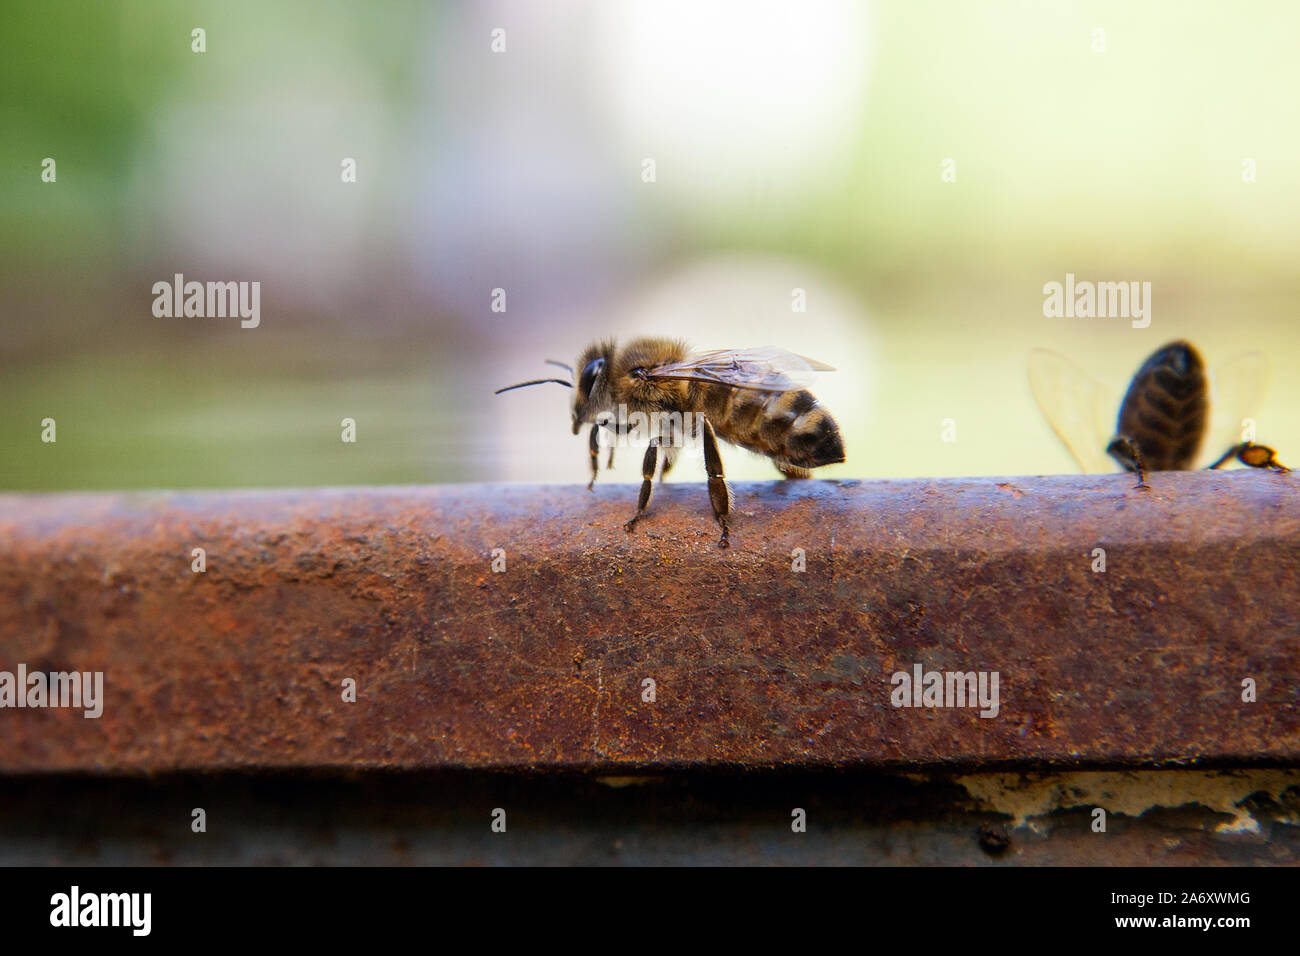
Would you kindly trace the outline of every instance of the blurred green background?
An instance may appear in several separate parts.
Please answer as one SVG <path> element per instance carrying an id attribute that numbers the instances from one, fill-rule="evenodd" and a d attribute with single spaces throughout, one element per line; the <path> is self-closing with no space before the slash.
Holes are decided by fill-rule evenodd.
<path id="1" fill-rule="evenodd" d="M 586 481 L 585 439 L 569 434 L 567 390 L 550 386 L 493 397 L 495 387 L 546 374 L 598 335 L 683 334 L 702 347 L 780 346 L 836 364 L 815 390 L 841 423 L 849 458 L 822 477 L 1020 474 L 1078 470 L 1033 403 L 1025 373 L 1030 348 L 1055 348 L 1119 394 L 1134 370 L 1159 344 L 1186 336 L 1213 366 L 1247 349 L 1268 354 L 1273 386 L 1251 414 L 1285 461 L 1300 459 L 1296 254 L 1300 249 L 1300 134 L 1292 101 L 1300 87 L 1300 7 L 1288 3 L 754 2 L 193 3 L 5 1 L 0 30 L 0 490 L 217 487 L 499 480 Z M 261 282 L 261 326 L 243 330 L 235 319 L 154 317 L 152 285 L 178 273 L 195 280 Z M 1043 285 L 1070 272 L 1081 279 L 1152 282 L 1152 321 L 1043 317 Z M 768 464 L 736 449 L 723 452 L 730 477 L 776 477 Z M 623 453 L 614 480 L 635 480 L 640 455 Z M 357 443 L 339 441 L 343 417 L 357 420 Z M 57 420 L 57 444 L 40 442 L 45 417 Z M 703 480 L 699 465 L 685 463 L 676 480 Z M 356 159 L 357 182 L 341 181 L 343 159 Z M 206 53 L 191 51 L 193 28 L 206 30 Z M 57 161 L 57 182 L 41 181 L 44 158 Z M 805 290 L 807 312 L 792 312 L 792 289 Z M 506 312 L 493 312 L 493 289 L 506 290 Z M 953 419 L 957 441 L 942 441 L 943 420 Z"/>

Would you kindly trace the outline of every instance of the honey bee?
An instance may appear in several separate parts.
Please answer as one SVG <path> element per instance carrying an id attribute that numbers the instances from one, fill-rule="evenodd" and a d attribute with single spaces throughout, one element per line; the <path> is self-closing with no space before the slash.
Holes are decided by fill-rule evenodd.
<path id="1" fill-rule="evenodd" d="M 719 438 L 772 459 L 779 472 L 787 478 L 809 478 L 811 469 L 846 460 L 837 423 L 805 387 L 815 371 L 833 371 L 832 367 L 781 349 L 769 348 L 691 352 L 683 341 L 663 338 L 639 338 L 620 348 L 612 338 L 591 344 L 580 354 L 574 367 L 549 359 L 547 363 L 570 370 L 580 369 L 576 382 L 557 378 L 528 381 L 497 390 L 497 394 L 516 388 L 552 382 L 575 388 L 571 416 L 573 435 L 588 424 L 592 490 L 599 468 L 599 438 L 602 427 L 623 436 L 647 421 L 649 440 L 642 466 L 643 479 L 635 515 L 623 526 L 630 533 L 649 505 L 656 466 L 662 452 L 661 482 L 673 465 L 681 439 L 698 438 L 702 444 L 710 503 L 721 530 L 720 547 L 728 547 L 732 494 L 726 482 L 717 443 Z M 613 467 L 612 446 L 607 467 Z"/>
<path id="2" fill-rule="evenodd" d="M 1246 353 L 1217 368 L 1212 375 L 1215 416 L 1211 417 L 1211 383 L 1200 354 L 1190 343 L 1179 339 L 1153 352 L 1136 372 L 1119 407 L 1115 429 L 1107 428 L 1104 409 L 1114 407 L 1105 389 L 1060 354 L 1036 349 L 1030 356 L 1030 384 L 1039 405 L 1051 425 L 1086 472 L 1110 471 L 1107 455 L 1138 477 L 1137 488 L 1148 488 L 1145 478 L 1147 471 L 1192 470 L 1200 452 L 1211 454 L 1227 449 L 1205 467 L 1218 468 L 1235 458 L 1246 466 L 1286 472 L 1272 448 L 1243 439 L 1241 413 L 1253 408 L 1265 391 L 1267 362 L 1259 352 Z"/>

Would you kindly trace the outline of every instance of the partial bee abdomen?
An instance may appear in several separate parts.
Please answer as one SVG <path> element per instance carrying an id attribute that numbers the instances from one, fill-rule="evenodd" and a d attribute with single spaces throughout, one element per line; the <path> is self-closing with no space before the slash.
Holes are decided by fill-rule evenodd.
<path id="1" fill-rule="evenodd" d="M 780 393 L 769 422 L 780 421 L 780 428 L 784 429 L 784 459 L 799 467 L 812 468 L 844 461 L 844 448 L 837 424 L 827 410 L 822 408 L 808 391 Z"/>
<path id="2" fill-rule="evenodd" d="M 843 444 L 836 422 L 809 391 L 803 390 L 771 392 L 710 386 L 704 402 L 705 411 L 720 437 L 753 451 L 800 468 L 814 468 L 845 460 Z"/>
<path id="3" fill-rule="evenodd" d="M 1206 378 L 1202 359 L 1191 344 L 1179 341 L 1164 347 L 1151 356 L 1134 377 L 1120 410 L 1117 425 L 1118 433 L 1132 440 L 1138 447 L 1147 470 L 1181 470 L 1191 467 L 1205 431 L 1208 407 Z"/>

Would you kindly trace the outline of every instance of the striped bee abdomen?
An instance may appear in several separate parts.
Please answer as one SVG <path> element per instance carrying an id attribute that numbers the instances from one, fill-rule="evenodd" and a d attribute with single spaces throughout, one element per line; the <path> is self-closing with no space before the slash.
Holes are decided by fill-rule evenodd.
<path id="1" fill-rule="evenodd" d="M 1133 440 L 1142 456 L 1147 470 L 1183 470 L 1191 467 L 1201 443 L 1208 413 L 1207 382 L 1201 357 L 1190 344 L 1182 341 L 1172 343 L 1153 354 L 1134 377 L 1120 409 L 1117 425 L 1119 435 Z"/>
<path id="2" fill-rule="evenodd" d="M 814 468 L 844 460 L 844 448 L 837 424 L 811 393 L 805 390 L 775 392 L 715 385 L 700 385 L 699 405 L 722 439 L 798 468 Z"/>

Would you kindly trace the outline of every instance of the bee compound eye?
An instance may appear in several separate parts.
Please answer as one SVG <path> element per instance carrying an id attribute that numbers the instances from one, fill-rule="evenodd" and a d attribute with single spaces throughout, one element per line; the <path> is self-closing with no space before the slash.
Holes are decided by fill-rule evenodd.
<path id="1" fill-rule="evenodd" d="M 583 370 L 579 382 L 579 390 L 584 394 L 589 394 L 594 386 L 596 379 L 604 367 L 605 363 L 604 358 L 597 358 L 588 363 Z"/>

